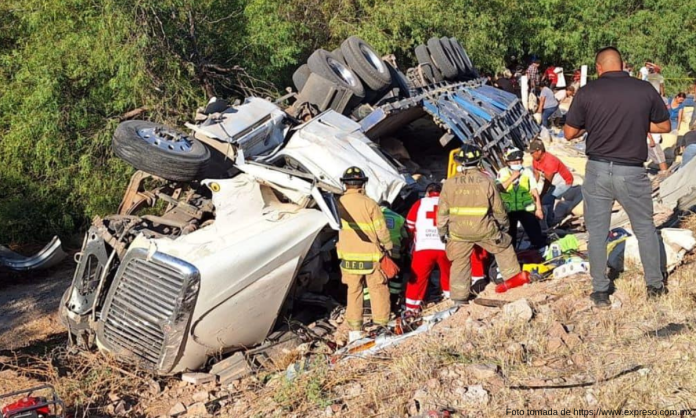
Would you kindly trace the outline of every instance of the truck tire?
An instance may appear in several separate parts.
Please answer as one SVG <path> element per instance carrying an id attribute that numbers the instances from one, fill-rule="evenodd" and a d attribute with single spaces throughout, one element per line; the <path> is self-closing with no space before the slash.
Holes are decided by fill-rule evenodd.
<path id="1" fill-rule="evenodd" d="M 442 75 L 434 64 L 431 57 L 427 47 L 424 45 L 420 45 L 415 49 L 415 53 L 418 63 L 423 66 L 423 72 L 427 81 L 430 83 L 435 83 L 443 81 Z"/>
<path id="2" fill-rule="evenodd" d="M 440 39 L 434 37 L 428 40 L 427 45 L 429 51 L 433 61 L 445 78 L 451 80 L 456 79 L 458 72 L 456 65 L 452 62 Z"/>
<path id="3" fill-rule="evenodd" d="M 458 70 L 459 78 L 464 78 L 467 73 L 467 66 L 460 54 L 456 51 L 454 46 L 451 42 L 449 38 L 443 36 L 440 40 L 444 48 L 451 60 L 456 66 Z"/>
<path id="4" fill-rule="evenodd" d="M 307 64 L 303 64 L 294 72 L 292 77 L 293 83 L 297 91 L 300 92 L 304 86 L 311 73 L 311 72 Z"/>
<path id="5" fill-rule="evenodd" d="M 471 61 L 466 51 L 462 46 L 457 39 L 453 37 L 449 39 L 456 53 L 461 57 L 463 62 L 467 68 L 467 74 L 473 76 L 479 76 Z"/>
<path id="6" fill-rule="evenodd" d="M 400 96 L 405 97 L 410 97 L 410 92 L 411 86 L 409 81 L 407 77 L 401 72 L 390 64 L 385 62 L 385 64 L 388 68 L 391 74 L 392 82 L 392 87 L 399 88 Z"/>
<path id="7" fill-rule="evenodd" d="M 318 49 L 309 58 L 307 64 L 312 73 L 316 74 L 345 88 L 352 91 L 355 96 L 360 97 L 365 97 L 365 89 L 362 83 L 358 77 L 350 68 L 343 64 L 331 53 L 322 49 Z"/>
<path id="8" fill-rule="evenodd" d="M 392 81 L 391 75 L 388 68 L 374 48 L 357 36 L 351 36 L 342 43 L 341 50 L 347 64 L 358 76 L 363 81 L 366 86 L 375 91 L 380 91 L 390 86 Z"/>
<path id="9" fill-rule="evenodd" d="M 337 48 L 330 52 L 343 64 L 346 65 L 348 65 L 342 52 L 340 47 L 338 48 Z"/>
<path id="10" fill-rule="evenodd" d="M 206 171 L 210 158 L 210 151 L 203 143 L 176 130 L 153 122 L 137 120 L 129 120 L 119 124 L 113 136 L 112 147 L 114 154 L 137 169 L 167 180 L 184 182 L 200 179 Z"/>

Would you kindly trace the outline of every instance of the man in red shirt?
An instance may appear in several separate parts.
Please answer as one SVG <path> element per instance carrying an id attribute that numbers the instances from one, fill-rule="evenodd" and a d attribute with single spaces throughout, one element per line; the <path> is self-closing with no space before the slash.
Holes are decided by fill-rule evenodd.
<path id="1" fill-rule="evenodd" d="M 558 75 L 555 71 L 556 68 L 555 65 L 550 65 L 545 71 L 543 77 L 543 78 L 548 80 L 549 82 L 550 87 L 553 91 L 557 83 L 558 79 Z"/>
<path id="2" fill-rule="evenodd" d="M 540 139 L 531 141 L 528 149 L 533 159 L 533 168 L 539 179 L 543 176 L 544 181 L 544 189 L 542 195 L 542 205 L 545 209 L 547 226 L 551 227 L 554 222 L 554 211 L 555 201 L 564 197 L 573 186 L 574 179 L 572 174 L 566 165 L 558 158 L 550 153 L 546 152 L 544 144 Z M 572 205 L 574 207 L 579 201 Z"/>

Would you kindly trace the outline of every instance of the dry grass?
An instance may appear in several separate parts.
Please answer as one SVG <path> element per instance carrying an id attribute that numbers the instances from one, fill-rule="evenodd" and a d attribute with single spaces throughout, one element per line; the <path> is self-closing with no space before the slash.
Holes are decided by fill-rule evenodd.
<path id="1" fill-rule="evenodd" d="M 12 358 L 3 358 L 1 366 L 8 380 L 16 381 L 18 385 L 15 389 L 27 388 L 39 384 L 51 384 L 65 403 L 69 412 L 75 417 L 88 417 L 102 415 L 113 415 L 114 400 L 109 399 L 109 395 L 123 401 L 127 408 L 129 416 L 144 416 L 132 407 L 158 390 L 158 384 L 136 370 L 126 370 L 114 360 L 104 355 L 80 352 L 76 353 L 69 353 L 62 347 L 53 350 L 45 356 L 25 355 L 17 355 Z"/>
<path id="2" fill-rule="evenodd" d="M 416 412 L 415 395 L 423 412 L 428 409 L 452 408 L 457 416 L 505 417 L 506 409 L 554 409 L 560 412 L 561 408 L 686 409 L 696 406 L 696 361 L 696 264 L 690 264 L 694 257 L 687 257 L 686 263 L 670 276 L 668 295 L 656 301 L 647 301 L 641 272 L 631 266 L 615 283 L 617 290 L 614 296 L 622 306 L 606 311 L 595 310 L 588 299 L 591 287 L 589 277 L 581 276 L 528 286 L 505 295 L 510 300 L 525 296 L 535 303 L 535 317 L 528 323 L 511 323 L 504 320 L 498 309 L 471 306 L 438 326 L 430 333 L 416 337 L 372 359 L 352 359 L 333 365 L 321 363 L 291 383 L 282 378 L 255 393 L 263 402 L 255 402 L 244 412 L 244 416 L 323 416 L 326 404 L 342 404 L 341 416 L 404 416 Z M 472 405 L 464 403 L 464 386 L 482 384 L 490 394 L 489 404 Z M 499 365 L 500 377 L 487 380 L 478 380 L 465 369 L 471 363 L 486 363 Z M 569 329 L 571 337 L 559 347 L 554 345 L 549 332 L 559 322 Z M 682 226 L 696 230 L 696 215 L 683 219 Z M 543 295 L 559 297 L 555 301 Z"/>

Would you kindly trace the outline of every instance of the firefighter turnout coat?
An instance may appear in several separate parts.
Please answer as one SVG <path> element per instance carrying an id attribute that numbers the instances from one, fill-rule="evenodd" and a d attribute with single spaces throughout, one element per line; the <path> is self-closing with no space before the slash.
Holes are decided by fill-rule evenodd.
<path id="1" fill-rule="evenodd" d="M 451 241 L 474 242 L 479 242 L 499 235 L 501 230 L 507 230 L 509 226 L 504 204 L 496 187 L 494 179 L 477 169 L 467 169 L 448 179 L 445 183 L 440 196 L 437 220 L 439 236 L 448 236 Z"/>
<path id="2" fill-rule="evenodd" d="M 383 251 L 391 251 L 393 246 L 383 213 L 375 201 L 363 194 L 360 189 L 349 189 L 339 199 L 338 209 L 341 220 L 341 228 L 337 245 L 338 256 L 341 260 L 341 269 L 347 273 L 359 275 L 372 274 L 378 266 Z"/>

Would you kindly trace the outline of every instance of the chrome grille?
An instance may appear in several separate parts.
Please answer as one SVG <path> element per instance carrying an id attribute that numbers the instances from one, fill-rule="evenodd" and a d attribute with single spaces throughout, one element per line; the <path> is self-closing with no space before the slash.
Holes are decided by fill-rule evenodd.
<path id="1" fill-rule="evenodd" d="M 101 341 L 116 353 L 126 352 L 132 354 L 144 367 L 162 369 L 164 346 L 171 345 L 167 333 L 180 326 L 182 321 L 187 324 L 190 314 L 187 310 L 192 310 L 191 293 L 197 294 L 198 286 L 198 274 L 196 269 L 187 263 L 157 252 L 148 260 L 145 249 L 136 249 L 129 252 L 114 281 L 105 305 L 101 329 Z M 181 344 L 180 335 L 176 343 Z M 170 363 L 174 360 L 170 359 L 165 363 Z"/>

